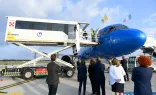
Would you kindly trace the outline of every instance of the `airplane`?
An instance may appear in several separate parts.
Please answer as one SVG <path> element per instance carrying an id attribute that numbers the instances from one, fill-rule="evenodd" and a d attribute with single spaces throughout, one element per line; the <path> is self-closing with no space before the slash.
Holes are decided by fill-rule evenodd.
<path id="1" fill-rule="evenodd" d="M 18 70 L 22 70 L 27 68 L 25 67 L 30 64 L 33 64 L 33 67 L 29 67 L 29 69 L 34 67 L 38 61 L 46 57 L 49 58 L 51 54 L 57 54 L 62 51 L 66 49 L 70 48 L 74 46 L 76 47 L 76 51 L 73 47 L 73 52 L 79 59 L 83 59 L 87 60 L 91 58 L 95 58 L 99 57 L 107 59 L 129 54 L 137 50 L 142 47 L 145 43 L 147 38 L 145 34 L 145 33 L 140 30 L 127 27 L 126 25 L 120 24 L 113 24 L 105 27 L 101 29 L 97 29 L 96 42 L 93 42 L 89 40 L 86 40 L 87 37 L 82 37 L 87 35 L 83 35 L 85 32 L 86 34 L 85 30 L 89 24 L 88 22 L 67 21 L 57 20 L 38 19 L 36 18 L 14 17 L 10 16 L 6 18 L 8 19 L 7 23 L 5 39 L 5 42 L 8 42 L 17 46 L 21 46 L 36 53 L 41 55 L 41 56 L 37 58 L 17 66 Z M 74 65 L 73 60 L 70 55 L 66 54 L 59 59 L 58 57 L 56 60 L 60 65 L 60 63 L 66 66 L 71 67 L 70 69 L 65 67 L 67 76 L 72 77 L 74 73 L 73 69 Z M 30 46 L 59 46 L 64 48 L 57 50 L 56 50 L 50 53 L 45 53 L 38 50 Z M 33 73 L 30 77 L 26 76 L 30 71 L 28 70 L 24 72 L 23 71 L 21 75 L 28 79 L 32 77 Z M 33 68 L 31 72 L 35 72 Z M 38 70 L 37 67 L 36 70 Z M 43 70 L 45 69 L 44 67 Z"/>
<path id="2" fill-rule="evenodd" d="M 156 58 L 156 39 L 153 39 L 155 38 L 149 35 L 147 38 L 147 39 L 144 45 L 143 46 L 142 48 L 141 46 L 141 50 L 142 50 L 144 54 L 148 54 L 154 56 L 152 57 Z"/>
<path id="3" fill-rule="evenodd" d="M 100 44 L 93 46 L 81 48 L 79 52 L 78 53 L 78 57 L 80 57 L 80 59 L 84 59 L 95 58 L 99 56 L 99 57 L 104 58 L 109 58 L 118 57 L 120 56 L 129 54 L 137 50 L 142 47 L 145 43 L 146 41 L 146 37 L 145 33 L 140 30 L 131 28 L 128 28 L 127 26 L 120 24 L 112 24 L 114 25 L 110 25 L 100 30 L 98 36 L 99 34 L 98 42 Z"/>

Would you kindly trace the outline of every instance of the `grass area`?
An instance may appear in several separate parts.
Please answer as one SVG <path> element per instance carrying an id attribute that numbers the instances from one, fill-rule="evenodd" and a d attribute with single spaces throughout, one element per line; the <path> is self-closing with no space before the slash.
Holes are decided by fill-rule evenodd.
<path id="1" fill-rule="evenodd" d="M 9 65 L 18 65 L 22 64 L 26 62 L 29 62 L 27 61 L 0 61 L 0 65 L 4 65 L 8 64 Z M 48 61 L 41 61 L 37 62 L 37 64 L 45 64 L 50 62 Z"/>

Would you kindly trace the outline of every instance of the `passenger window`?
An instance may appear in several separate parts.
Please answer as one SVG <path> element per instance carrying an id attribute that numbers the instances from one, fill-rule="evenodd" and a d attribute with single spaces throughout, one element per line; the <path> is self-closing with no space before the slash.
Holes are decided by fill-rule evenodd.
<path id="1" fill-rule="evenodd" d="M 64 24 L 60 24 L 52 23 L 52 30 L 55 31 L 64 31 Z"/>
<path id="2" fill-rule="evenodd" d="M 15 28 L 18 29 L 29 29 L 29 22 L 25 21 L 16 21 L 16 23 Z"/>
<path id="3" fill-rule="evenodd" d="M 76 39 L 76 33 L 74 29 L 75 27 L 75 25 L 68 25 L 68 35 L 69 39 Z"/>
<path id="4" fill-rule="evenodd" d="M 48 27 L 47 23 L 35 22 L 33 26 L 34 26 L 33 29 L 38 30 L 47 30 L 47 25 Z"/>

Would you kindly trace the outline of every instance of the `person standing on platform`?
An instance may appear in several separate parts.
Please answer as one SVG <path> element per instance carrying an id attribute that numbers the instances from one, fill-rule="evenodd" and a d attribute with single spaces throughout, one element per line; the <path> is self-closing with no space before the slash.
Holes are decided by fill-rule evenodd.
<path id="1" fill-rule="evenodd" d="M 105 65 L 101 63 L 101 58 L 99 57 L 98 56 L 97 61 L 94 68 L 94 72 L 93 76 L 94 76 L 95 85 L 97 93 L 97 95 L 101 95 L 100 92 L 100 87 L 102 91 L 102 95 L 106 95 L 105 90 L 105 77 L 104 73 L 105 69 Z"/>
<path id="2" fill-rule="evenodd" d="M 92 42 L 95 42 L 95 32 L 92 27 L 91 32 Z"/>
<path id="3" fill-rule="evenodd" d="M 85 60 L 82 60 L 78 68 L 78 76 L 79 86 L 79 90 L 78 95 L 81 95 L 81 90 L 83 84 L 83 95 L 87 94 L 86 93 L 86 89 L 87 75 L 87 68 L 85 64 Z"/>
<path id="4" fill-rule="evenodd" d="M 123 68 L 124 68 L 126 75 L 125 77 L 124 75 L 124 80 L 127 81 L 129 81 L 129 77 L 127 69 L 129 68 L 127 67 L 128 65 L 127 61 L 125 57 L 126 56 L 122 56 L 122 58 L 121 63 Z"/>
<path id="5" fill-rule="evenodd" d="M 90 61 L 90 66 L 89 64 L 88 71 L 90 80 L 92 88 L 92 95 L 94 95 L 96 92 L 95 85 L 95 83 L 93 79 L 94 74 L 93 76 L 94 72 L 95 60 L 92 58 Z"/>
<path id="6" fill-rule="evenodd" d="M 150 67 L 152 63 L 151 59 L 149 57 L 145 56 L 141 56 L 138 58 L 138 62 L 140 66 L 139 67 L 135 67 L 132 72 L 132 80 L 134 83 L 134 95 L 152 95 L 151 81 L 152 77 L 152 72 L 153 74 L 152 68 L 150 68 Z"/>
<path id="7" fill-rule="evenodd" d="M 49 90 L 49 94 L 47 95 L 56 95 L 59 82 L 59 74 L 58 76 L 59 70 L 59 64 L 58 66 L 55 62 L 56 58 L 56 54 L 52 54 L 54 55 L 51 55 L 51 61 L 52 62 L 48 63 L 47 67 L 48 75 L 46 81 L 48 85 Z"/>

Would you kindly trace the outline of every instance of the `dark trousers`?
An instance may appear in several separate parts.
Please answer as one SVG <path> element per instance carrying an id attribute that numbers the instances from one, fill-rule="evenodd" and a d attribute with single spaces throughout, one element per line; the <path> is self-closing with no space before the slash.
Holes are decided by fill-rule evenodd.
<path id="1" fill-rule="evenodd" d="M 124 75 L 124 80 L 127 81 L 129 81 L 129 77 L 128 73 L 127 68 L 124 68 L 126 75 L 125 77 Z"/>
<path id="2" fill-rule="evenodd" d="M 95 83 L 92 77 L 90 77 L 91 85 L 92 89 L 92 93 L 95 94 L 96 90 Z"/>
<path id="3" fill-rule="evenodd" d="M 59 85 L 48 85 L 49 91 L 48 95 L 56 95 L 57 90 L 58 86 Z"/>
<path id="4" fill-rule="evenodd" d="M 86 91 L 86 83 L 87 79 L 83 80 L 80 80 L 79 83 L 79 95 L 81 95 L 81 91 L 82 85 L 83 83 L 83 95 L 85 95 Z"/>
<path id="5" fill-rule="evenodd" d="M 92 36 L 92 42 L 95 42 L 95 36 Z"/>
<path id="6" fill-rule="evenodd" d="M 100 88 L 101 86 L 102 94 L 102 95 L 106 95 L 105 90 L 105 80 L 102 81 L 98 83 L 96 83 L 96 85 L 97 95 L 101 95 L 100 92 Z"/>

